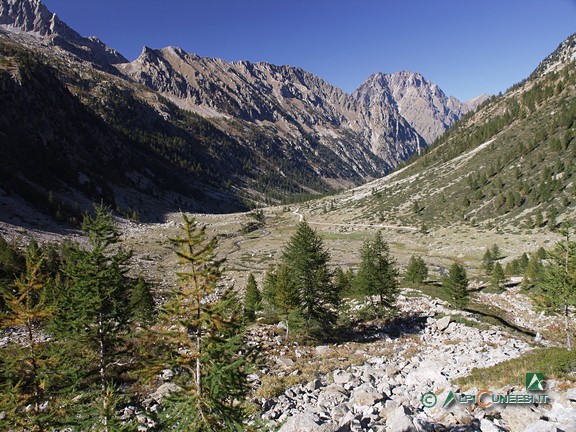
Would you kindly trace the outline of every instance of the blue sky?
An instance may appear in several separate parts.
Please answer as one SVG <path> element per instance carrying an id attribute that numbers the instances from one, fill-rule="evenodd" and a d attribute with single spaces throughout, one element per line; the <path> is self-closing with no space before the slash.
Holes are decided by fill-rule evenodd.
<path id="1" fill-rule="evenodd" d="M 47 7 L 84 36 L 95 35 L 131 60 L 136 58 L 144 45 L 155 48 L 173 45 L 198 55 L 233 60 L 264 61 L 301 67 L 349 93 L 359 86 L 370 75 L 377 72 L 390 73 L 405 70 L 417 71 L 440 86 L 447 94 L 466 100 L 482 93 L 498 93 L 528 76 L 543 58 L 553 51 L 564 39 L 576 31 L 576 0 L 235 0 L 43 0 Z"/>

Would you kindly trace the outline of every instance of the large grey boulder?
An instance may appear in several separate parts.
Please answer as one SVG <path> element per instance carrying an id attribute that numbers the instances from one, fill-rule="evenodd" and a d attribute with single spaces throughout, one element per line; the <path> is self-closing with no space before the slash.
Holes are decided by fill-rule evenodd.
<path id="1" fill-rule="evenodd" d="M 318 429 L 319 425 L 312 417 L 311 415 L 304 413 L 289 417 L 285 424 L 280 428 L 278 432 L 307 432 L 314 431 Z"/>
<path id="2" fill-rule="evenodd" d="M 414 424 L 411 418 L 407 409 L 403 406 L 400 406 L 391 413 L 389 415 L 386 422 L 386 432 L 413 432 L 415 428 Z"/>
<path id="3" fill-rule="evenodd" d="M 436 323 L 438 331 L 444 331 L 449 325 L 451 321 L 451 317 L 449 316 L 444 316 L 444 317 L 438 320 L 437 321 Z"/>
<path id="4" fill-rule="evenodd" d="M 352 404 L 362 406 L 371 406 L 384 398 L 383 394 L 378 392 L 372 385 L 366 383 L 353 390 L 350 401 Z"/>

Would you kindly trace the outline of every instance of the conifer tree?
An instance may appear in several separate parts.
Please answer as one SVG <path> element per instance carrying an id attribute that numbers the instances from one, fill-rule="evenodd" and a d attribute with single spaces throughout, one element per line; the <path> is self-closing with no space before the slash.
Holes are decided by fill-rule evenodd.
<path id="1" fill-rule="evenodd" d="M 129 306 L 130 312 L 135 321 L 140 324 L 150 324 L 154 322 L 156 313 L 155 308 L 155 301 L 150 289 L 150 285 L 140 275 L 137 279 L 133 287 L 130 297 L 130 302 Z"/>
<path id="2" fill-rule="evenodd" d="M 428 275 L 428 269 L 424 260 L 420 256 L 416 256 L 412 255 L 410 259 L 408 265 L 406 269 L 406 273 L 404 277 L 407 282 L 417 284 L 421 284 L 427 279 Z"/>
<path id="3" fill-rule="evenodd" d="M 526 271 L 529 262 L 529 258 L 527 254 L 525 253 L 523 253 L 519 260 L 519 269 L 522 273 Z"/>
<path id="4" fill-rule="evenodd" d="M 81 382 L 87 386 L 79 391 L 86 395 L 94 394 L 94 402 L 73 415 L 83 426 L 97 422 L 101 424 L 101 429 L 107 432 L 117 428 L 118 422 L 115 418 L 114 407 L 117 398 L 114 389 L 118 383 L 120 359 L 126 355 L 125 344 L 128 334 L 130 281 L 126 275 L 131 254 L 120 247 L 120 235 L 108 210 L 102 206 L 97 206 L 94 217 L 85 214 L 82 228 L 87 235 L 89 247 L 86 251 L 77 245 L 68 250 L 62 268 L 66 280 L 58 293 L 52 329 L 57 338 L 65 342 L 64 346 L 69 350 L 82 374 L 72 379 Z"/>
<path id="5" fill-rule="evenodd" d="M 262 291 L 262 295 L 265 306 L 269 309 L 274 309 L 277 307 L 276 300 L 276 291 L 277 277 L 278 267 L 276 266 L 270 265 L 264 276 Z"/>
<path id="6" fill-rule="evenodd" d="M 42 410 L 41 406 L 48 403 L 52 389 L 50 378 L 51 357 L 47 348 L 47 343 L 40 340 L 39 334 L 41 327 L 50 317 L 52 312 L 46 301 L 44 290 L 49 281 L 42 269 L 44 258 L 37 247 L 30 245 L 27 249 L 24 272 L 16 281 L 13 288 L 4 292 L 3 296 L 7 313 L 0 315 L 0 328 L 16 327 L 25 329 L 25 343 L 12 342 L 3 348 L 2 359 L 0 363 L 0 391 L 3 395 L 0 399 L 0 410 L 4 415 L 0 422 L 3 430 L 11 430 L 15 427 L 20 427 L 25 430 L 38 431 L 48 430 L 52 409 L 49 404 Z"/>
<path id="7" fill-rule="evenodd" d="M 494 262 L 499 260 L 501 257 L 501 252 L 499 247 L 497 244 L 493 244 L 490 250 L 491 257 Z"/>
<path id="8" fill-rule="evenodd" d="M 375 235 L 374 239 L 369 239 L 365 241 L 360 251 L 361 259 L 360 267 L 355 280 L 358 290 L 369 297 L 376 311 L 377 315 L 381 317 L 386 310 L 393 310 L 395 306 L 396 298 L 398 294 L 398 271 L 388 245 L 382 238 L 382 234 L 379 230 Z M 375 296 L 377 300 L 376 303 L 372 302 Z"/>
<path id="9" fill-rule="evenodd" d="M 246 377 L 246 369 L 251 358 L 243 341 L 242 316 L 241 304 L 231 288 L 222 288 L 218 285 L 221 279 L 223 260 L 217 257 L 217 238 L 208 241 L 204 227 L 199 227 L 194 219 L 184 216 L 182 236 L 172 240 L 178 248 L 176 252 L 180 263 L 180 269 L 177 273 L 179 284 L 171 290 L 169 301 L 161 308 L 156 332 L 155 347 L 156 362 L 151 366 L 153 372 L 168 368 L 176 372 L 173 382 L 181 387 L 181 391 L 173 394 L 164 402 L 160 425 L 168 430 L 180 430 L 190 432 L 221 432 L 243 430 L 246 417 L 245 409 L 240 402 L 244 400 L 249 389 Z"/>
<path id="10" fill-rule="evenodd" d="M 501 291 L 506 280 L 506 278 L 502 267 L 500 263 L 496 262 L 494 265 L 492 273 L 490 279 L 489 283 L 489 287 L 492 291 L 497 292 Z"/>
<path id="11" fill-rule="evenodd" d="M 3 301 L 2 293 L 12 287 L 14 280 L 14 278 L 24 270 L 24 258 L 6 241 L 2 235 L 0 235 L 0 312 L 5 311 L 4 299 Z"/>
<path id="12" fill-rule="evenodd" d="M 352 294 L 352 286 L 350 278 L 348 273 L 343 271 L 342 267 L 336 267 L 335 271 L 334 269 L 333 282 L 334 286 L 340 297 L 341 298 L 346 295 Z"/>
<path id="13" fill-rule="evenodd" d="M 312 336 L 325 334 L 336 322 L 339 299 L 338 293 L 332 283 L 332 276 L 328 266 L 330 255 L 326 250 L 320 236 L 309 226 L 307 221 L 299 222 L 296 232 L 289 241 L 283 252 L 283 259 L 277 284 L 283 283 L 283 287 L 277 287 L 278 294 L 284 299 L 283 309 L 293 317 L 299 319 L 305 326 L 302 331 Z"/>
<path id="14" fill-rule="evenodd" d="M 443 278 L 442 285 L 444 290 L 450 298 L 450 302 L 455 308 L 463 309 L 468 304 L 469 296 L 467 289 L 468 285 L 468 280 L 466 270 L 462 264 L 455 262 L 450 268 L 448 276 Z"/>
<path id="15" fill-rule="evenodd" d="M 484 269 L 487 275 L 491 275 L 494 267 L 495 258 L 493 257 L 492 250 L 488 248 L 487 248 L 483 256 L 482 261 L 482 266 Z"/>
<path id="16" fill-rule="evenodd" d="M 563 226 L 562 231 L 565 237 L 564 241 L 558 242 L 553 251 L 548 253 L 549 263 L 543 270 L 541 279 L 537 289 L 536 298 L 537 303 L 555 313 L 559 312 L 563 313 L 565 328 L 567 349 L 571 351 L 572 347 L 569 322 L 570 322 L 569 315 L 570 306 L 576 306 L 576 291 L 574 288 L 576 285 L 576 242 L 570 240 L 569 231 L 569 227 Z"/>
<path id="17" fill-rule="evenodd" d="M 512 276 L 520 274 L 524 272 L 521 269 L 520 260 L 518 259 L 514 259 L 506 264 L 504 271 L 506 275 Z"/>
<path id="18" fill-rule="evenodd" d="M 255 319 L 256 313 L 260 308 L 261 306 L 262 297 L 258 288 L 254 275 L 250 272 L 247 282 L 245 294 L 244 299 L 244 316 L 248 321 L 252 321 Z"/>
<path id="19" fill-rule="evenodd" d="M 521 286 L 524 290 L 528 290 L 534 287 L 538 284 L 541 279 L 544 267 L 541 260 L 536 253 L 532 253 L 529 259 Z"/>

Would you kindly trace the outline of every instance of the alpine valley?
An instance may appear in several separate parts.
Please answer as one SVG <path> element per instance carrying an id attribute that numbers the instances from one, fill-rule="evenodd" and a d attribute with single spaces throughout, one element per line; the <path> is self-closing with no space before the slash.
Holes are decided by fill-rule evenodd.
<path id="1" fill-rule="evenodd" d="M 128 213 L 138 212 L 145 220 L 159 218 L 163 212 L 177 209 L 227 212 L 266 202 L 277 203 L 353 186 L 384 175 L 429 144 L 459 118 L 487 97 L 482 97 L 467 104 L 446 95 L 419 74 L 406 72 L 391 75 L 375 74 L 351 96 L 299 68 L 244 62 L 228 63 L 218 59 L 202 58 L 174 47 L 155 49 L 144 47 L 140 56 L 131 63 L 96 38 L 82 38 L 38 1 L 1 0 L 0 7 L 0 35 L 2 43 L 2 160 L 3 189 L 20 197 L 37 209 L 50 212 L 47 195 L 51 192 L 64 219 L 77 218 L 77 208 L 85 209 L 88 201 L 103 201 Z"/>
<path id="2" fill-rule="evenodd" d="M 350 95 L 298 67 L 201 57 L 176 47 L 148 48 L 132 62 L 95 37 L 83 37 L 64 23 L 39 0 L 0 0 L 0 353 L 0 426 L 9 431 L 139 430 L 327 432 L 386 431 L 576 431 L 576 356 L 571 348 L 576 326 L 576 244 L 573 240 L 576 205 L 576 33 L 565 40 L 523 80 L 497 96 L 480 95 L 469 102 L 450 97 L 418 72 L 375 73 Z M 91 322 L 89 308 L 100 308 Z"/>

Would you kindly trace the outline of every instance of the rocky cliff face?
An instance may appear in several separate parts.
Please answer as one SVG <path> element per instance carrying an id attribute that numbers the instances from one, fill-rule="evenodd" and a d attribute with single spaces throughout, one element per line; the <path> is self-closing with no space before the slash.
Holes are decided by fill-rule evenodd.
<path id="1" fill-rule="evenodd" d="M 103 66 L 110 64 L 123 63 L 128 61 L 115 50 L 107 46 L 96 37 L 83 37 L 59 19 L 55 13 L 50 12 L 40 0 L 0 0 L 0 27 L 12 34 L 24 34 L 37 37 L 52 45 L 58 46 L 84 60 L 99 64 Z M 23 39 L 33 44 L 33 38 Z"/>
<path id="2" fill-rule="evenodd" d="M 426 144 L 406 119 L 401 116 L 393 102 L 386 97 L 364 100 L 350 96 L 317 77 L 298 68 L 261 63 L 239 62 L 228 63 L 218 59 L 203 58 L 174 47 L 155 50 L 145 47 L 140 56 L 132 63 L 118 66 L 121 71 L 133 79 L 155 90 L 159 91 L 181 107 L 209 117 L 234 117 L 271 129 L 280 137 L 301 139 L 310 136 L 343 156 L 351 156 L 358 149 L 384 159 L 385 165 L 372 167 L 382 173 L 394 166 Z M 360 162 L 353 160 L 356 165 Z"/>
<path id="3" fill-rule="evenodd" d="M 389 105 L 395 106 L 399 112 L 408 122 L 424 139 L 429 145 L 448 128 L 458 120 L 467 112 L 476 108 L 485 98 L 481 97 L 467 103 L 463 103 L 454 97 L 448 96 L 435 84 L 427 81 L 421 74 L 403 71 L 392 74 L 385 74 L 379 73 L 372 76 L 354 92 L 353 96 L 358 100 L 370 101 L 377 104 L 381 101 L 385 101 Z"/>

